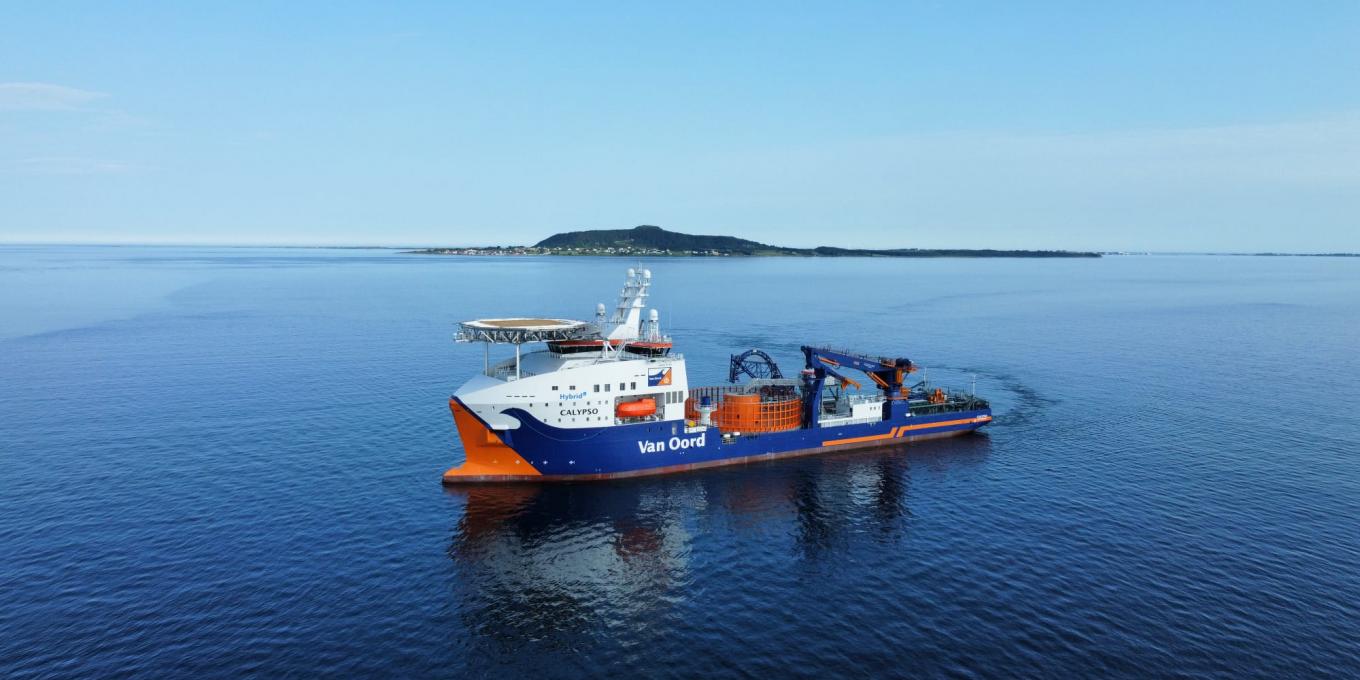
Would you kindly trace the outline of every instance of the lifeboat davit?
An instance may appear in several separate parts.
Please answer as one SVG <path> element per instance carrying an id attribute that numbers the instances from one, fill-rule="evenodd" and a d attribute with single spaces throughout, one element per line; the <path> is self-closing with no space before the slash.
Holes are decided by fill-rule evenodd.
<path id="1" fill-rule="evenodd" d="M 622 418 L 632 418 L 649 416 L 655 414 L 656 410 L 656 403 L 654 399 L 642 399 L 618 404 L 616 408 L 616 416 Z"/>

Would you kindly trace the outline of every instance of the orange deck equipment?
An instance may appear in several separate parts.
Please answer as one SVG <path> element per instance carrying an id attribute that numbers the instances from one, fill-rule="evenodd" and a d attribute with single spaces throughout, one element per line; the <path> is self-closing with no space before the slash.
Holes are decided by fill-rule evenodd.
<path id="1" fill-rule="evenodd" d="M 718 388 L 700 388 L 692 391 L 693 396 L 686 400 L 686 413 L 689 420 L 698 420 L 697 398 L 704 396 L 713 396 L 716 406 L 710 417 L 713 424 L 724 432 L 758 433 L 783 431 L 800 428 L 802 415 L 801 400 L 795 396 L 763 396 L 757 393 L 737 393 Z M 717 394 L 708 394 L 710 390 Z"/>

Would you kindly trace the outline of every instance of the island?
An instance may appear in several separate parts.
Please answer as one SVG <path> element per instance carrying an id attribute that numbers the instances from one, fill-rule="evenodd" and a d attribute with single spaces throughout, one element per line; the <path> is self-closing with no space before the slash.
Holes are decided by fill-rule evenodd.
<path id="1" fill-rule="evenodd" d="M 640 225 L 630 229 L 590 230 L 558 233 L 531 246 L 479 246 L 430 248 L 406 251 L 411 254 L 440 255 L 499 256 L 557 255 L 562 256 L 691 256 L 695 257 L 766 256 L 829 257 L 962 257 L 975 258 L 998 257 L 1021 258 L 1099 258 L 1099 252 L 1056 250 L 927 249 L 918 248 L 864 249 L 823 246 L 812 248 L 799 248 L 771 245 L 731 236 L 688 234 L 670 231 L 654 225 Z"/>

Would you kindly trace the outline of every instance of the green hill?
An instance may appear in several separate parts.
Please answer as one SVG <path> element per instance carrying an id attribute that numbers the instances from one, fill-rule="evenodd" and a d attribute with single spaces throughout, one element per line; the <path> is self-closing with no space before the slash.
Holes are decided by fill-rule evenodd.
<path id="1" fill-rule="evenodd" d="M 1044 258 L 1101 257 L 1097 252 L 980 249 L 863 249 L 822 246 L 814 248 L 794 248 L 772 245 L 730 236 L 687 234 L 669 231 L 655 225 L 642 225 L 629 229 L 589 230 L 558 233 L 531 246 L 496 246 L 437 248 L 407 251 L 416 254 L 447 255 L 606 255 L 625 256 L 648 255 L 798 256 L 809 257 L 1009 257 Z"/>
<path id="2" fill-rule="evenodd" d="M 643 225 L 628 229 L 575 231 L 556 234 L 537 243 L 536 248 L 571 249 L 600 248 L 651 249 L 670 251 L 715 251 L 727 254 L 751 255 L 758 254 L 803 254 L 793 249 L 781 248 L 731 236 L 697 235 L 674 232 L 652 225 Z"/>
<path id="3" fill-rule="evenodd" d="M 771 245 L 730 236 L 697 235 L 674 232 L 652 225 L 642 225 L 630 229 L 590 230 L 559 233 L 537 243 L 534 248 L 562 251 L 582 250 L 593 251 L 612 249 L 629 253 L 640 250 L 653 250 L 676 254 L 699 253 L 715 253 L 725 255 L 774 255 L 844 257 L 1101 257 L 1096 252 L 975 249 L 860 249 L 825 246 L 814 248 L 794 248 Z"/>

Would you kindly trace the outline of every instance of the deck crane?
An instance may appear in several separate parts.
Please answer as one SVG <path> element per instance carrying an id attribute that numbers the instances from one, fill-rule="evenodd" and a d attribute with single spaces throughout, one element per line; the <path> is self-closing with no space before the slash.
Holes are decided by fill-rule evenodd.
<path id="1" fill-rule="evenodd" d="M 803 373 L 804 419 L 805 427 L 817 427 L 820 405 L 827 376 L 833 377 L 841 383 L 860 388 L 860 383 L 843 375 L 840 371 L 846 368 L 858 370 L 866 374 L 884 393 L 885 418 L 890 417 L 889 409 L 910 392 L 903 384 L 904 375 L 916 370 L 916 366 L 907 358 L 876 357 L 820 347 L 801 346 L 807 365 Z"/>

